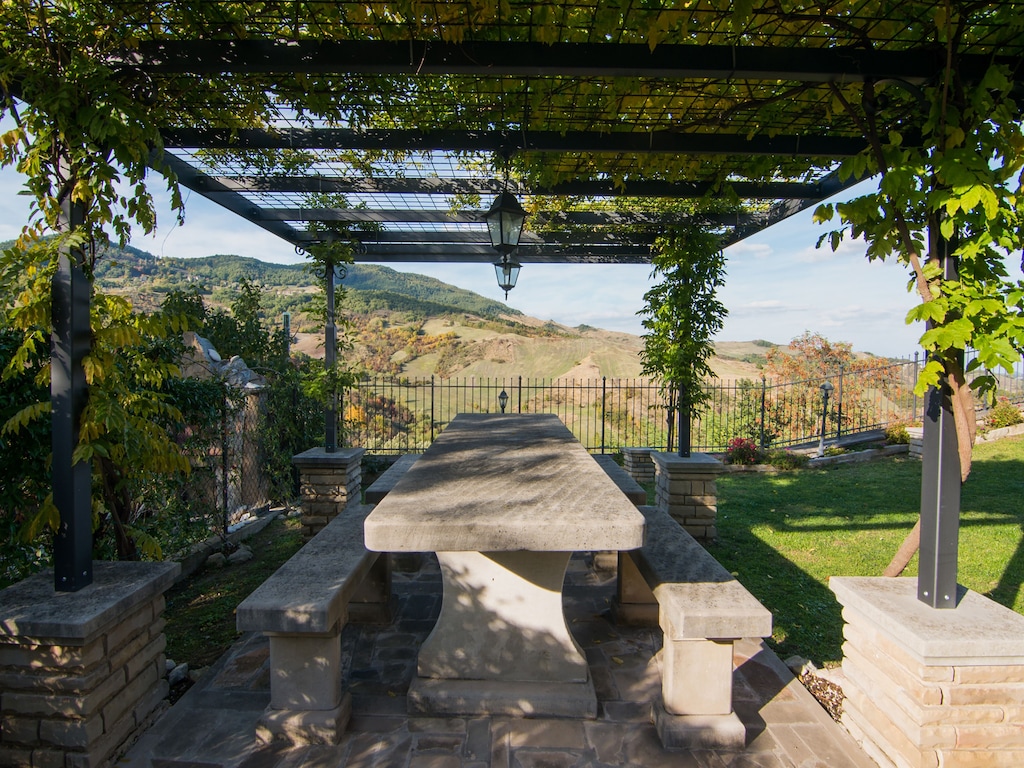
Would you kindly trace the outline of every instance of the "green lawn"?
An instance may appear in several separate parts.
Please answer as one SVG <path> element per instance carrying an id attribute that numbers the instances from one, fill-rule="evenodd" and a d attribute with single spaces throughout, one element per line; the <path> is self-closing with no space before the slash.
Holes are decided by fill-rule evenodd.
<path id="1" fill-rule="evenodd" d="M 167 656 L 179 663 L 187 662 L 192 669 L 208 666 L 218 659 L 240 635 L 235 628 L 235 607 L 302 546 L 301 524 L 297 518 L 276 519 L 247 542 L 254 554 L 253 559 L 243 564 L 219 568 L 205 568 L 168 591 L 166 617 Z"/>
<path id="2" fill-rule="evenodd" d="M 708 549 L 774 614 L 773 646 L 783 658 L 796 653 L 828 666 L 841 660 L 842 626 L 840 608 L 826 584 L 831 575 L 880 575 L 919 514 L 921 462 L 908 457 L 861 464 L 767 474 L 733 474 L 719 479 L 719 542 Z M 971 475 L 963 487 L 958 582 L 1024 614 L 1024 542 L 1024 439 L 1017 438 L 977 446 Z M 916 575 L 916 557 L 904 575 Z"/>

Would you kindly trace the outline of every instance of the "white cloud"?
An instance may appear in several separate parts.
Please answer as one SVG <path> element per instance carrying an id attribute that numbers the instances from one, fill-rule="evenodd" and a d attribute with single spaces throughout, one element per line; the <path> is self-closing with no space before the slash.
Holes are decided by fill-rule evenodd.
<path id="1" fill-rule="evenodd" d="M 786 304 L 777 300 L 766 300 L 762 301 L 755 301 L 748 304 L 740 309 L 763 310 L 795 310 L 798 308 Z"/>
<path id="2" fill-rule="evenodd" d="M 753 242 L 749 240 L 745 240 L 735 244 L 731 245 L 725 250 L 725 255 L 729 261 L 735 260 L 738 262 L 747 259 L 763 260 L 771 257 L 774 253 L 773 249 L 769 244 L 760 242 Z"/>

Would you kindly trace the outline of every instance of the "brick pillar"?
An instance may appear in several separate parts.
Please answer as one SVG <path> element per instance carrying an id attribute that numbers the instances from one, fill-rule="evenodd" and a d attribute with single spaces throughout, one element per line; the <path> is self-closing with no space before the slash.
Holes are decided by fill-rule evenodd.
<path id="1" fill-rule="evenodd" d="M 365 448 L 351 448 L 339 449 L 333 453 L 327 453 L 323 447 L 308 450 L 293 457 L 292 462 L 299 470 L 302 513 L 303 533 L 307 539 L 315 535 L 350 503 L 359 503 L 361 496 L 361 461 Z"/>
<path id="2" fill-rule="evenodd" d="M 717 536 L 716 520 L 717 516 L 717 476 L 727 470 L 721 462 L 708 454 L 695 453 L 688 457 L 681 457 L 676 454 L 655 452 L 651 454 L 655 467 L 656 507 L 666 512 L 697 540 L 706 542 L 715 540 Z"/>
<path id="3" fill-rule="evenodd" d="M 843 607 L 845 642 L 843 648 L 844 701 L 842 722 L 869 755 L 884 768 L 955 766 L 1007 767 L 1024 765 L 1024 617 L 979 594 L 960 587 L 956 609 L 934 609 L 917 599 L 917 578 L 832 577 L 830 587 Z"/>
<path id="4" fill-rule="evenodd" d="M 40 768 L 94 768 L 108 765 L 148 726 L 168 694 L 164 652 L 164 591 L 171 586 L 180 568 L 177 563 L 94 562 L 94 583 L 75 593 L 55 593 L 52 572 L 41 572 L 0 592 L 0 708 L 3 717 L 0 732 L 0 765 Z"/>
<path id="5" fill-rule="evenodd" d="M 633 448 L 623 448 L 624 464 L 624 470 L 638 483 L 643 484 L 655 480 L 655 467 L 651 457 L 653 452 L 653 448 L 635 447 Z"/>
<path id="6" fill-rule="evenodd" d="M 908 452 L 911 458 L 921 459 L 923 451 L 923 429 L 919 427 L 908 427 L 907 430 L 909 437 L 909 444 Z"/>

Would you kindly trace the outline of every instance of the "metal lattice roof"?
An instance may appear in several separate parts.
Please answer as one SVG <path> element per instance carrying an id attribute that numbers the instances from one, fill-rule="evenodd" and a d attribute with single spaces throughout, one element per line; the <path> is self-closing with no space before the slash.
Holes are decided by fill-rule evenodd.
<path id="1" fill-rule="evenodd" d="M 647 262 L 656 235 L 669 224 L 699 215 L 733 243 L 858 181 L 837 177 L 837 162 L 865 150 L 864 126 L 837 105 L 867 81 L 880 96 L 871 115 L 882 132 L 897 131 L 913 144 L 924 119 L 922 93 L 943 71 L 946 52 L 934 39 L 935 3 L 916 0 L 761 1 L 749 16 L 715 0 L 685 3 L 597 0 L 465 2 L 313 2 L 209 3 L 224 15 L 197 37 L 176 34 L 186 11 L 166 3 L 161 18 L 137 18 L 137 45 L 116 63 L 141 89 L 159 81 L 160 93 L 178 93 L 178 121 L 163 127 L 164 161 L 191 188 L 303 249 L 343 229 L 363 243 L 356 258 L 367 261 L 493 261 L 481 215 L 502 185 L 503 173 L 531 214 L 517 258 L 522 262 Z M 976 3 L 958 46 L 957 78 L 976 83 L 994 60 L 1020 71 L 1024 53 L 1022 34 L 1000 22 L 992 3 Z M 255 98 L 264 99 L 274 117 L 258 126 L 223 118 Z M 1005 0 L 999 6 L 1024 16 L 1024 0 Z M 205 86 L 219 82 L 215 104 Z"/>

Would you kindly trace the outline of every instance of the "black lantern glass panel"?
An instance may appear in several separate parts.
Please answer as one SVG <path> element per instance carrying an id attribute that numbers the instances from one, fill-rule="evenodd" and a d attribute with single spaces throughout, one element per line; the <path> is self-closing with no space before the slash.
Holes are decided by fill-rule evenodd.
<path id="1" fill-rule="evenodd" d="M 491 206 L 485 215 L 492 246 L 503 254 L 508 254 L 518 246 L 526 215 L 525 211 L 513 195 L 506 191 L 502 191 Z"/>
<path id="2" fill-rule="evenodd" d="M 499 288 L 503 289 L 507 300 L 508 291 L 515 287 L 521 266 L 518 262 L 510 261 L 507 256 L 500 261 L 494 264 L 496 276 Z"/>

